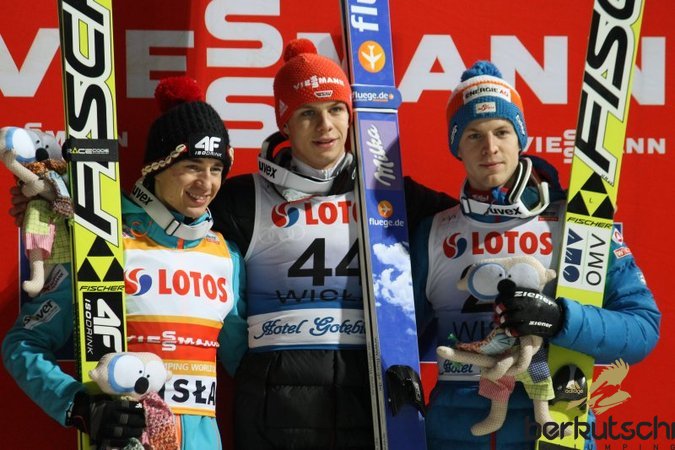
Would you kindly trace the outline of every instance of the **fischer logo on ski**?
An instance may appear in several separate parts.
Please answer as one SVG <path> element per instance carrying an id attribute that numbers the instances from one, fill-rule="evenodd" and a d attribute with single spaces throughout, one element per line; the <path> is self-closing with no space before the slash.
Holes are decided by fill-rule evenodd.
<path id="1" fill-rule="evenodd" d="M 96 391 L 96 384 L 89 378 L 89 373 L 105 353 L 125 351 L 126 347 L 126 326 L 125 321 L 120 179 L 119 175 L 115 91 L 112 10 L 112 0 L 59 0 L 59 15 L 66 127 L 68 138 L 64 144 L 64 155 L 69 163 L 70 187 L 74 208 L 71 230 L 75 358 L 79 378 L 89 390 Z M 80 433 L 78 439 L 79 449 L 90 449 L 89 435 Z"/>
<path id="2" fill-rule="evenodd" d="M 613 218 L 615 209 L 633 76 L 644 6 L 644 0 L 625 1 L 619 6 L 604 0 L 595 0 L 581 94 L 579 115 L 571 173 L 556 296 L 572 298 L 586 304 L 602 307 L 610 247 L 614 232 Z M 584 449 L 584 433 L 579 433 L 576 424 L 587 424 L 588 399 L 594 366 L 593 357 L 552 345 L 549 352 L 549 364 L 554 377 L 560 379 L 550 412 L 560 430 L 566 427 L 574 431 L 566 437 L 540 435 L 536 449 Z M 577 384 L 586 401 L 580 403 L 565 387 L 570 381 L 571 374 L 585 385 Z M 576 401 L 576 406 L 570 407 L 570 401 Z"/>

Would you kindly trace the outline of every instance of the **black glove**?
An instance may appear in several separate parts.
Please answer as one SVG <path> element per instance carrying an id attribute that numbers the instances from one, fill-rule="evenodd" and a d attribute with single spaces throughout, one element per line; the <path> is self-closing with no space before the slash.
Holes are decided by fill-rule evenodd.
<path id="1" fill-rule="evenodd" d="M 554 337 L 561 329 L 564 319 L 562 306 L 555 300 L 535 289 L 519 288 L 510 280 L 502 280 L 498 285 L 499 293 L 495 300 L 495 323 L 500 327 L 506 330 L 507 334 L 512 336 L 535 335 L 544 338 Z"/>
<path id="2" fill-rule="evenodd" d="M 104 442 L 111 447 L 124 447 L 131 438 L 140 438 L 146 425 L 144 409 L 140 403 L 128 400 L 113 400 L 104 395 L 92 396 L 84 392 L 78 392 L 75 397 L 72 408 L 67 421 L 68 425 L 74 426 L 91 437 L 94 442 Z"/>

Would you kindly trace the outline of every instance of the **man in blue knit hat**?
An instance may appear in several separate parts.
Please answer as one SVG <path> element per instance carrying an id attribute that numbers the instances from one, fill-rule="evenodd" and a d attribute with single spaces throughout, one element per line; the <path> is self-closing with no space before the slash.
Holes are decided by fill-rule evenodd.
<path id="1" fill-rule="evenodd" d="M 551 298 L 555 290 L 555 280 L 547 282 L 542 291 L 527 290 L 516 281 L 515 291 L 499 293 L 497 286 L 501 278 L 519 278 L 506 268 L 492 265 L 492 270 L 478 273 L 469 271 L 487 260 L 505 260 L 525 255 L 536 258 L 546 269 L 557 270 L 566 195 L 558 183 L 556 170 L 540 159 L 521 156 L 527 144 L 527 130 L 520 96 L 491 62 L 479 61 L 463 74 L 461 83 L 453 91 L 447 106 L 448 135 L 451 152 L 463 165 L 467 176 L 460 193 L 460 204 L 430 217 L 419 226 L 412 240 L 413 269 L 418 329 L 421 334 L 435 323 L 436 344 L 448 346 L 485 340 L 496 326 L 502 328 L 509 337 L 535 335 L 560 346 L 591 355 L 599 363 L 609 363 L 621 358 L 630 364 L 640 361 L 651 351 L 658 339 L 660 314 L 640 271 L 622 239 L 613 240 L 609 260 L 604 309 L 583 305 L 570 298 Z M 513 377 L 479 383 L 480 370 L 477 366 L 438 358 L 438 383 L 432 392 L 427 419 L 428 449 L 534 449 L 532 425 L 536 424 L 533 403 L 522 385 L 514 383 Z M 503 420 L 492 427 L 473 427 L 501 409 Z M 548 376 L 544 357 L 537 366 Z M 543 374 L 527 373 L 535 378 Z M 588 440 L 586 448 L 594 448 Z"/>

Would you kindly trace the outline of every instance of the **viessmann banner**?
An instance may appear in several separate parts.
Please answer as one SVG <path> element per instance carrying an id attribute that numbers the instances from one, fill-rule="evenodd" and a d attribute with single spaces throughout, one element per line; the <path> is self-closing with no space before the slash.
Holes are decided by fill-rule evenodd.
<path id="1" fill-rule="evenodd" d="M 448 152 L 445 105 L 463 70 L 478 59 L 491 59 L 523 97 L 529 138 L 526 153 L 545 157 L 557 167 L 566 186 L 575 136 L 584 63 L 592 13 L 592 0 L 565 2 L 530 0 L 510 1 L 390 0 L 395 76 L 402 102 L 399 111 L 403 172 L 428 185 L 456 196 L 461 185 L 462 166 Z M 272 79 L 282 62 L 283 45 L 296 36 L 312 39 L 321 53 L 342 63 L 344 57 L 338 0 L 238 0 L 202 1 L 114 0 L 115 51 L 122 180 L 127 189 L 139 175 L 147 128 L 158 112 L 152 96 L 158 78 L 186 73 L 196 78 L 205 89 L 208 100 L 227 123 L 236 152 L 233 174 L 257 170 L 257 150 L 263 139 L 276 130 L 272 97 Z M 616 220 L 621 222 L 623 234 L 644 273 L 664 315 L 660 344 L 648 359 L 629 368 L 617 361 L 614 391 L 629 394 L 614 402 L 606 392 L 596 402 L 604 401 L 598 423 L 614 425 L 595 431 L 611 449 L 670 448 L 675 445 L 675 416 L 670 405 L 675 398 L 668 381 L 675 366 L 669 353 L 675 340 L 669 276 L 671 211 L 673 156 L 673 104 L 668 98 L 674 88 L 672 41 L 674 37 L 670 0 L 646 0 L 630 110 Z M 40 128 L 56 135 L 60 142 L 65 136 L 55 0 L 36 0 L 32 2 L 5 2 L 0 19 L 0 125 Z M 17 315 L 17 230 L 6 212 L 9 208 L 8 188 L 15 182 L 6 170 L 0 182 L 0 229 L 5 240 L 2 251 L 4 271 L 0 271 L 0 334 L 4 334 Z M 0 371 L 6 401 L 12 408 L 3 408 L 0 416 L 42 425 L 50 431 L 30 438 L 51 443 L 55 434 L 64 432 L 33 407 L 4 371 Z M 608 27 L 605 52 L 618 51 Z M 428 391 L 433 383 L 433 369 L 424 368 Z M 364 9 L 380 0 L 362 0 Z"/>

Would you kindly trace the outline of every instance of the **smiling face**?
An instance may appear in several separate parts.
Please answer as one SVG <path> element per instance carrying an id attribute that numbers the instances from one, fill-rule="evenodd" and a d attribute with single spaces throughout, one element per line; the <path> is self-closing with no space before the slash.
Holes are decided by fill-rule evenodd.
<path id="1" fill-rule="evenodd" d="M 466 170 L 468 182 L 473 189 L 487 191 L 495 187 L 504 185 L 514 172 L 518 163 L 520 151 L 518 137 L 510 121 L 502 119 L 482 119 L 473 121 L 465 128 L 459 143 L 458 154 Z"/>
<path id="2" fill-rule="evenodd" d="M 349 123 L 349 112 L 345 104 L 341 102 L 317 102 L 304 105 L 295 110 L 284 127 L 285 134 L 289 136 L 293 156 L 314 169 L 328 169 L 334 166 L 337 161 L 341 159 L 345 152 L 345 143 L 348 135 Z"/>
<path id="3" fill-rule="evenodd" d="M 156 197 L 168 207 L 187 217 L 196 219 L 206 212 L 208 206 L 220 189 L 224 167 L 222 161 L 212 158 L 197 158 L 180 160 L 156 175 L 154 189 Z"/>

